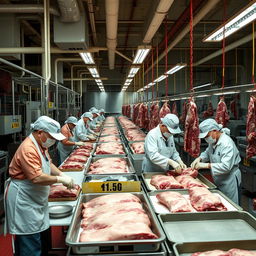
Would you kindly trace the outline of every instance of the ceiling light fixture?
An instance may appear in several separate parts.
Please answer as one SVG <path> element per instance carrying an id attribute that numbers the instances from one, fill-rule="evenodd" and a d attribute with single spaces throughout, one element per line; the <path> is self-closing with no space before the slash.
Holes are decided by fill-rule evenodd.
<path id="1" fill-rule="evenodd" d="M 193 87 L 194 90 L 197 89 L 205 87 L 210 86 L 213 84 L 211 83 L 205 83 L 207 84 L 203 84 L 198 86 Z"/>
<path id="2" fill-rule="evenodd" d="M 166 74 L 171 75 L 169 74 L 173 74 L 183 68 L 187 66 L 187 64 L 183 63 L 179 63 L 181 64 L 178 64 L 166 72 Z"/>
<path id="3" fill-rule="evenodd" d="M 215 95 L 223 95 L 236 94 L 240 93 L 240 91 L 228 91 L 224 92 L 219 92 L 212 94 Z"/>
<path id="4" fill-rule="evenodd" d="M 246 92 L 256 92 L 256 89 L 252 89 L 250 90 L 246 90 Z"/>
<path id="5" fill-rule="evenodd" d="M 133 78 L 136 74 L 140 68 L 138 67 L 131 67 L 130 72 L 129 70 L 128 78 Z"/>
<path id="6" fill-rule="evenodd" d="M 153 81 L 156 82 L 154 83 L 159 82 L 163 80 L 167 78 L 166 77 L 169 75 L 162 75 Z"/>
<path id="7" fill-rule="evenodd" d="M 133 62 L 133 64 L 142 64 L 144 60 L 149 52 L 151 48 L 151 46 L 139 46 L 136 52 Z"/>
<path id="8" fill-rule="evenodd" d="M 82 53 L 79 53 L 81 57 L 85 63 L 86 64 L 95 64 L 92 56 L 90 52 L 86 52 Z"/>
<path id="9" fill-rule="evenodd" d="M 94 78 L 99 78 L 99 74 L 96 68 L 94 67 L 89 67 L 88 69 L 91 74 Z"/>
<path id="10" fill-rule="evenodd" d="M 203 39 L 204 42 L 215 42 L 223 40 L 224 35 L 225 34 L 225 37 L 225 38 L 232 34 L 243 27 L 250 23 L 254 20 L 256 19 L 256 2 L 255 0 L 242 9 L 228 20 L 225 25 L 223 25 L 215 30 L 210 35 Z M 225 28 L 225 33 L 224 33 L 224 26 Z"/>
<path id="11" fill-rule="evenodd" d="M 203 95 L 199 95 L 195 96 L 197 98 L 208 97 L 212 96 L 208 94 L 201 94 Z"/>

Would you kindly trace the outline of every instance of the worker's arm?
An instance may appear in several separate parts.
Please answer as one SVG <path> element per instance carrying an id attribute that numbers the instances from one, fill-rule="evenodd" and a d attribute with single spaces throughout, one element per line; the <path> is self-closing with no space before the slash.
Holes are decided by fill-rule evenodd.
<path id="1" fill-rule="evenodd" d="M 206 163 L 210 161 L 209 154 L 209 150 L 210 144 L 205 151 L 200 154 L 200 158 L 202 162 L 206 162 Z"/>
<path id="2" fill-rule="evenodd" d="M 32 182 L 33 184 L 42 185 L 51 185 L 55 183 L 57 183 L 57 177 L 55 176 L 48 175 L 42 172 L 41 175 L 38 176 L 33 179 L 32 178 Z"/>
<path id="3" fill-rule="evenodd" d="M 88 130 L 84 125 L 78 124 L 75 129 L 75 133 L 77 138 L 82 141 L 87 141 L 89 140 L 88 135 Z"/>
<path id="4" fill-rule="evenodd" d="M 61 143 L 66 146 L 72 146 L 76 145 L 76 143 L 72 141 L 68 141 L 70 140 L 67 138 L 63 140 L 62 139 Z"/>
<path id="5" fill-rule="evenodd" d="M 170 148 L 172 144 L 173 146 L 173 152 L 172 156 L 170 156 L 171 159 L 177 162 L 181 161 L 180 155 L 179 154 L 177 150 L 176 149 L 174 140 L 173 136 L 170 138 L 169 139 L 168 144 Z"/>
<path id="6" fill-rule="evenodd" d="M 51 166 L 51 175 L 56 176 L 60 175 L 62 173 L 52 162 L 50 168 Z"/>

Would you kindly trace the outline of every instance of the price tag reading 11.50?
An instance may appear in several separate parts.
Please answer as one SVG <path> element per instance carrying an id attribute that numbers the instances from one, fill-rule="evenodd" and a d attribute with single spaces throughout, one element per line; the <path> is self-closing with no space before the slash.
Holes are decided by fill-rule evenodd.
<path id="1" fill-rule="evenodd" d="M 106 193 L 125 192 L 140 192 L 141 190 L 141 188 L 140 181 L 111 181 L 107 182 L 84 182 L 82 186 L 83 193 Z"/>

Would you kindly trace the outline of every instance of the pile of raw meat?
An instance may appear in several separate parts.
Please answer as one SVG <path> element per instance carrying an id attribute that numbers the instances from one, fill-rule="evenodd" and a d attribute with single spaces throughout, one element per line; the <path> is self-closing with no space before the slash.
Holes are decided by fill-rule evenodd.
<path id="1" fill-rule="evenodd" d="M 123 128 L 125 129 L 138 128 L 133 122 L 126 117 L 122 116 L 119 116 L 118 119 L 122 127 Z"/>
<path id="2" fill-rule="evenodd" d="M 106 158 L 102 158 L 98 160 L 97 160 L 90 165 L 88 174 L 103 174 L 122 173 L 128 173 L 129 171 L 127 163 L 126 159 L 113 157 L 108 157 Z"/>
<path id="3" fill-rule="evenodd" d="M 118 131 L 117 127 L 106 127 L 104 128 L 103 129 L 101 135 L 101 136 L 112 135 L 119 135 L 119 131 Z"/>
<path id="4" fill-rule="evenodd" d="M 205 187 L 205 185 L 196 179 L 195 178 L 197 177 L 198 173 L 197 171 L 192 169 L 193 168 L 186 168 L 188 169 L 184 169 L 182 173 L 178 175 L 173 171 L 169 171 L 165 174 L 153 175 L 150 181 L 150 184 L 154 186 L 155 188 L 159 190 L 174 189 L 186 189 L 194 187 Z"/>
<path id="5" fill-rule="evenodd" d="M 125 152 L 122 144 L 115 142 L 111 143 L 102 143 L 98 145 L 96 149 L 96 153 L 94 153 L 98 155 L 107 154 L 115 154 L 113 155 L 125 154 Z"/>
<path id="6" fill-rule="evenodd" d="M 109 125 L 116 124 L 115 117 L 109 116 L 111 117 L 106 117 L 105 122 L 104 120 L 104 125 Z"/>
<path id="7" fill-rule="evenodd" d="M 97 197 L 83 204 L 82 217 L 81 226 L 83 230 L 80 235 L 79 242 L 105 241 L 133 240 L 152 239 L 159 238 L 151 231 L 151 223 L 149 218 L 143 207 L 140 199 L 135 195 L 128 193 L 123 193 L 121 194 L 111 194 Z"/>
<path id="8" fill-rule="evenodd" d="M 215 250 L 211 251 L 199 252 L 194 253 L 190 256 L 256 256 L 256 252 L 255 251 L 251 251 L 239 249 L 233 248 L 235 249 L 230 249 L 229 251 Z"/>
<path id="9" fill-rule="evenodd" d="M 158 193 L 156 196 L 159 202 L 168 208 L 169 211 L 173 213 L 180 212 L 193 212 L 198 211 L 196 212 L 211 211 L 226 211 L 227 209 L 223 204 L 219 196 L 210 192 L 207 188 L 201 187 L 193 187 L 188 190 L 189 194 L 189 198 L 184 195 L 180 194 L 182 193 L 169 191 Z"/>
<path id="10" fill-rule="evenodd" d="M 120 137 L 118 136 L 111 135 L 109 136 L 101 137 L 99 138 L 99 142 L 112 142 L 116 141 L 117 142 L 121 142 Z"/>
<path id="11" fill-rule="evenodd" d="M 62 185 L 51 185 L 50 187 L 50 191 L 49 198 L 60 198 L 73 197 L 77 197 L 78 194 L 80 190 L 80 186 L 79 185 L 75 185 L 73 189 L 68 189 L 66 186 Z"/>
<path id="12" fill-rule="evenodd" d="M 125 135 L 128 141 L 144 141 L 146 136 L 146 134 L 141 131 L 137 129 L 129 129 L 125 131 Z"/>
<path id="13" fill-rule="evenodd" d="M 136 142 L 131 144 L 130 143 L 132 150 L 133 148 L 134 153 L 137 154 L 145 154 L 144 147 L 144 142 Z"/>

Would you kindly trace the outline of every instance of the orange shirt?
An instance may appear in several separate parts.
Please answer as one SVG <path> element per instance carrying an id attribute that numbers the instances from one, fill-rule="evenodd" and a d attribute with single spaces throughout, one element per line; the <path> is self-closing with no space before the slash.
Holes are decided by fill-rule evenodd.
<path id="1" fill-rule="evenodd" d="M 60 141 L 64 144 L 69 140 L 69 138 L 73 136 L 73 135 L 68 126 L 68 124 L 66 124 L 62 126 L 61 131 L 61 133 L 66 137 L 64 140 Z"/>
<path id="2" fill-rule="evenodd" d="M 31 180 L 37 177 L 42 174 L 42 164 L 40 156 L 35 145 L 29 137 L 27 137 L 21 144 L 14 155 L 9 167 L 9 174 L 11 178 L 18 179 L 26 179 Z M 48 150 L 44 151 L 41 147 L 41 151 L 45 156 L 45 153 L 48 157 L 49 161 L 51 161 L 50 156 L 49 158 Z"/>

